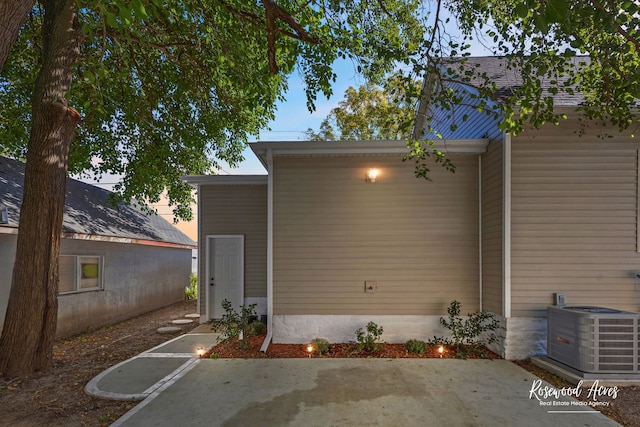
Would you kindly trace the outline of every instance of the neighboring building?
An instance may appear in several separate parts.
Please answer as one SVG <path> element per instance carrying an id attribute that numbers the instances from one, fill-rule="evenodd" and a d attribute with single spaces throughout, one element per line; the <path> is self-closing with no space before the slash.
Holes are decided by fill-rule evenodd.
<path id="1" fill-rule="evenodd" d="M 122 205 L 115 209 L 108 201 L 110 192 L 69 178 L 68 182 L 61 244 L 58 321 L 57 337 L 65 337 L 84 330 L 123 320 L 167 305 L 183 299 L 184 287 L 188 285 L 191 271 L 192 250 L 197 244 L 156 214 L 149 216 L 134 207 Z M 15 253 L 25 164 L 0 156 L 0 207 L 6 207 L 7 221 L 0 223 L 0 319 L 4 319 L 10 289 Z"/>
<path id="2" fill-rule="evenodd" d="M 412 338 L 425 339 L 446 333 L 438 323 L 452 300 L 461 301 L 463 313 L 485 310 L 495 313 L 505 326 L 504 337 L 494 350 L 512 360 L 546 352 L 546 312 L 555 292 L 563 292 L 571 305 L 598 305 L 636 312 L 640 306 L 640 285 L 635 274 L 640 272 L 639 145 L 630 134 L 592 124 L 581 138 L 578 109 L 580 96 L 559 99 L 557 108 L 569 117 L 559 125 L 525 130 L 516 137 L 499 132 L 495 118 L 462 108 L 457 113 L 470 115 L 447 140 L 436 141 L 436 148 L 447 153 L 457 167 L 454 175 L 435 165 L 431 169 L 432 183 L 414 177 L 414 163 L 401 161 L 407 150 L 404 141 L 298 142 L 261 142 L 250 145 L 267 170 L 267 176 L 197 176 L 184 179 L 198 188 L 200 260 L 201 320 L 219 317 L 219 304 L 225 297 L 236 303 L 258 303 L 260 314 L 267 314 L 273 342 L 303 343 L 317 337 L 336 342 L 354 340 L 354 331 L 372 321 L 384 327 L 383 340 L 400 343 Z M 477 58 L 485 71 L 492 72 L 499 89 L 507 91 L 517 83 L 516 75 L 508 75 L 501 58 Z M 449 114 L 431 112 L 435 122 L 456 119 Z M 374 183 L 366 179 L 371 169 L 378 170 Z M 473 88 L 460 85 L 457 90 L 472 92 Z M 599 138 L 605 131 L 611 138 Z"/>

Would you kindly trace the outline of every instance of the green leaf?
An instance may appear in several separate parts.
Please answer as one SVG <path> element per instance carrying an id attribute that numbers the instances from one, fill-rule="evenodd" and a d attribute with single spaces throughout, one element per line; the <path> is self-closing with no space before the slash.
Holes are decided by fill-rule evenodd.
<path id="1" fill-rule="evenodd" d="M 545 17 L 547 23 L 555 23 L 560 22 L 565 19 L 567 13 L 569 9 L 569 5 L 568 0 L 547 0 L 545 7 Z"/>
<path id="2" fill-rule="evenodd" d="M 146 9 L 142 3 L 141 0 L 132 0 L 131 5 L 136 17 L 143 19 L 147 18 L 148 16 Z"/>
<path id="3" fill-rule="evenodd" d="M 118 25 L 118 23 L 116 19 L 116 15 L 110 12 L 105 12 L 105 16 L 107 24 L 112 27 L 117 27 Z"/>
<path id="4" fill-rule="evenodd" d="M 524 3 L 519 2 L 516 6 L 514 11 L 516 15 L 517 16 L 524 19 L 525 18 L 530 14 L 530 8 Z"/>

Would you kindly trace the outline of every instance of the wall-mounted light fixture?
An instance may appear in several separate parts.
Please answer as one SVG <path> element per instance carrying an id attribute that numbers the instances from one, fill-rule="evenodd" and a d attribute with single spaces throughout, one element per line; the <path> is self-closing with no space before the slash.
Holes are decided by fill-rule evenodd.
<path id="1" fill-rule="evenodd" d="M 366 182 L 369 183 L 373 183 L 377 182 L 377 178 L 379 174 L 379 170 L 377 169 L 370 169 L 367 171 L 366 178 Z"/>
<path id="2" fill-rule="evenodd" d="M 8 209 L 6 206 L 0 205 L 0 224 L 8 224 Z"/>

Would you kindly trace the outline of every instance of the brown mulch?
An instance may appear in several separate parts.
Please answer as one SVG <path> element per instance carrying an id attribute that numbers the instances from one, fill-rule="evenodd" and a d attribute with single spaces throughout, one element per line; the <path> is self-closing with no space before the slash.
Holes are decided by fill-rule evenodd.
<path id="1" fill-rule="evenodd" d="M 157 328 L 170 325 L 171 320 L 182 318 L 187 314 L 196 312 L 196 301 L 177 303 L 126 321 L 57 341 L 54 348 L 54 366 L 52 371 L 46 375 L 38 375 L 10 380 L 0 379 L 0 426 L 108 426 L 130 409 L 137 403 L 105 400 L 87 396 L 84 392 L 84 387 L 88 381 L 106 369 L 170 339 L 177 335 L 157 334 Z M 181 327 L 183 334 L 197 326 L 197 322 Z"/>
<path id="2" fill-rule="evenodd" d="M 452 347 L 444 346 L 442 355 L 438 351 L 438 346 L 428 346 L 427 351 L 421 354 L 410 353 L 404 344 L 384 344 L 380 351 L 372 352 L 358 350 L 355 343 L 331 343 L 327 353 L 320 355 L 307 352 L 307 344 L 270 344 L 265 353 L 260 352 L 260 348 L 265 338 L 266 334 L 245 337 L 244 341 L 232 340 L 223 341 L 212 348 L 202 357 L 217 358 L 336 358 L 361 358 L 365 357 L 388 358 L 441 358 L 456 358 L 456 352 Z M 487 358 L 497 359 L 501 357 L 484 348 Z M 480 356 L 469 356 L 471 358 Z"/>

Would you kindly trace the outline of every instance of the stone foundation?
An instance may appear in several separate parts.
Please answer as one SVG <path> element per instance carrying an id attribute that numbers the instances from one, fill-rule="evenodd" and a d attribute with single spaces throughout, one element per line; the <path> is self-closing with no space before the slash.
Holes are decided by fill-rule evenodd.
<path id="1" fill-rule="evenodd" d="M 343 343 L 356 340 L 355 331 L 359 328 L 366 330 L 367 323 L 372 321 L 383 328 L 382 340 L 388 343 L 404 343 L 410 339 L 426 340 L 438 336 L 448 336 L 448 330 L 442 327 L 439 323 L 440 316 L 399 315 L 273 315 L 273 343 L 292 343 L 299 344 L 308 342 L 315 338 L 323 338 L 335 343 Z"/>
<path id="2" fill-rule="evenodd" d="M 524 359 L 535 356 L 546 355 L 547 331 L 547 318 L 519 317 L 505 318 L 501 316 L 497 316 L 504 328 L 501 332 L 502 337 L 498 343 L 489 346 L 489 349 L 509 360 Z"/>
<path id="3" fill-rule="evenodd" d="M 427 340 L 436 337 L 449 337 L 449 330 L 441 326 L 439 320 L 443 316 L 395 315 L 273 315 L 273 343 L 281 343 L 304 344 L 315 338 L 323 338 L 335 343 L 342 343 L 356 340 L 355 331 L 359 328 L 365 330 L 368 322 L 372 321 L 383 328 L 382 340 L 388 343 L 403 343 L 411 339 Z M 499 342 L 488 346 L 493 351 L 508 360 L 522 359 L 546 354 L 547 328 L 547 318 L 507 318 L 497 316 L 505 330 L 496 332 L 501 336 Z"/>

